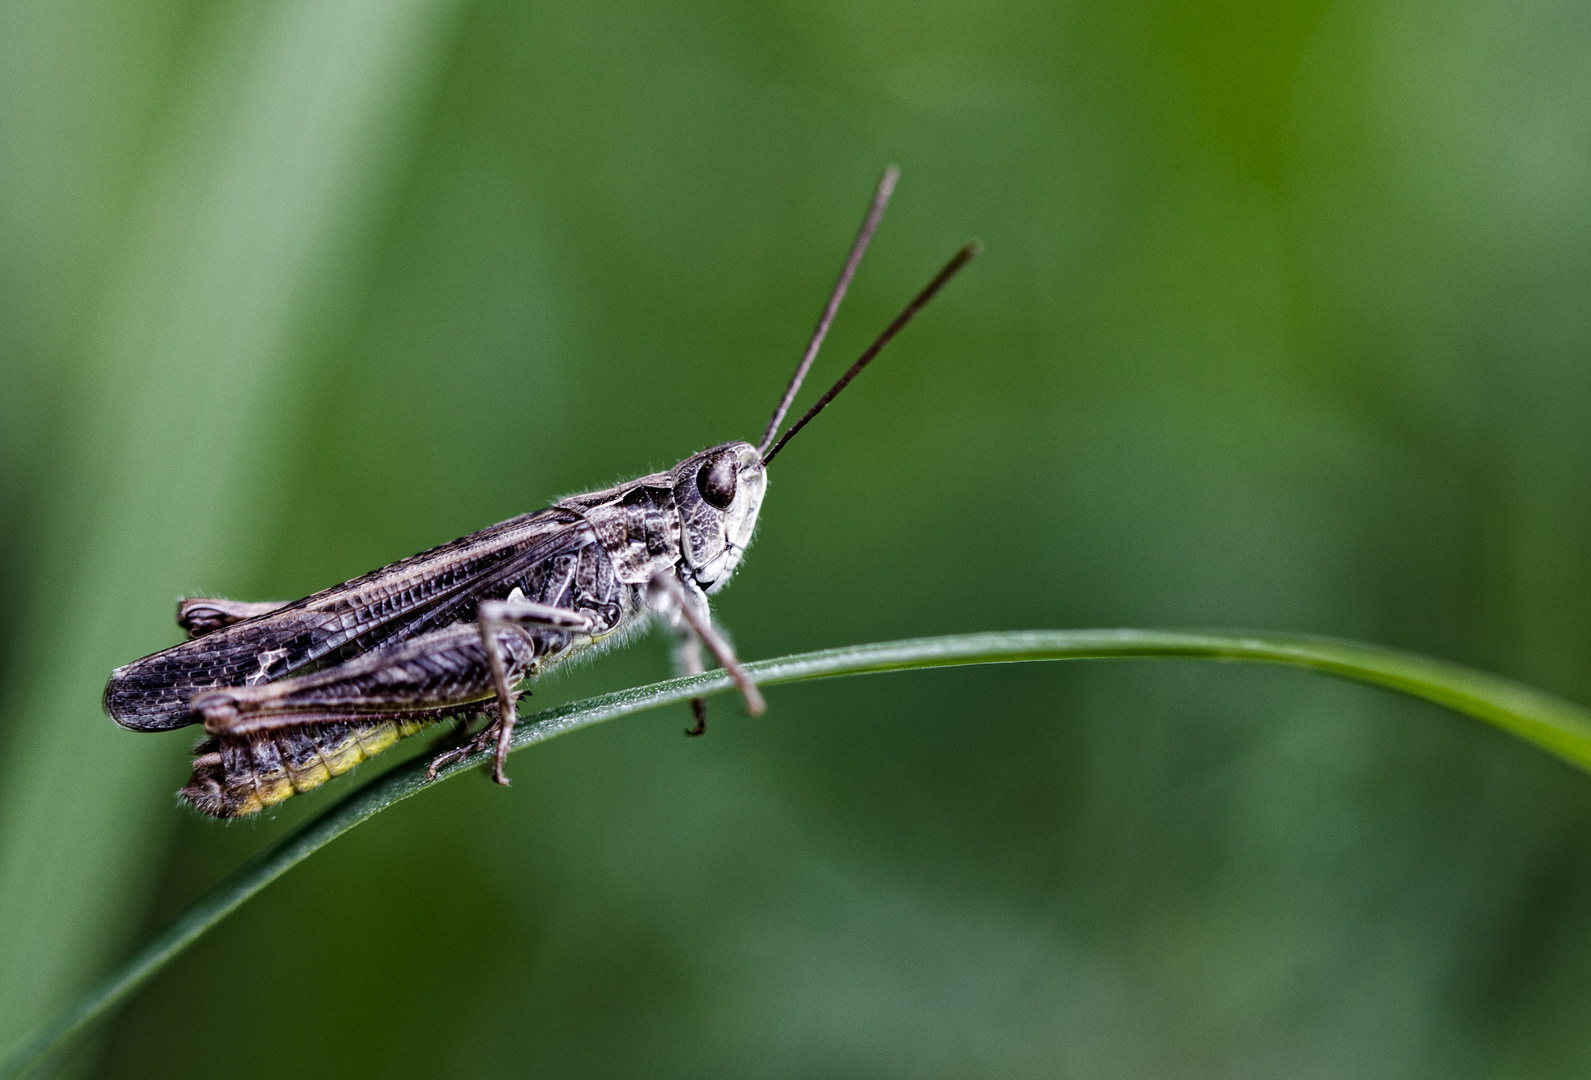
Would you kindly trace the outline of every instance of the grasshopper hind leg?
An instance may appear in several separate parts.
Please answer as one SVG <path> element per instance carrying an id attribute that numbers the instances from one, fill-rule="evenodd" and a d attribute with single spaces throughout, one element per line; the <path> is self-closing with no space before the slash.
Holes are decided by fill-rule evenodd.
<path id="1" fill-rule="evenodd" d="M 430 723 L 453 716 L 497 710 L 494 720 L 460 746 L 436 756 L 428 773 L 432 777 L 446 764 L 495 745 L 494 778 L 504 784 L 503 767 L 514 725 L 515 685 L 534 670 L 549 641 L 560 642 L 568 635 L 592 631 L 596 621 L 583 613 L 532 603 L 512 594 L 508 600 L 481 602 L 475 623 L 457 623 L 317 672 L 253 685 L 205 690 L 189 703 L 213 740 L 196 748 L 194 781 L 183 793 L 200 811 L 230 817 L 253 812 L 320 783 Z"/>
<path id="2" fill-rule="evenodd" d="M 319 785 L 428 725 L 462 713 L 478 714 L 492 701 L 492 682 L 478 626 L 460 623 L 420 636 L 391 649 L 367 654 L 322 671 L 261 684 L 207 690 L 194 696 L 189 706 L 212 738 L 195 749 L 193 781 L 182 793 L 199 811 L 227 818 L 250 814 Z M 516 678 L 534 662 L 538 644 L 521 630 L 499 631 L 496 642 Z"/>

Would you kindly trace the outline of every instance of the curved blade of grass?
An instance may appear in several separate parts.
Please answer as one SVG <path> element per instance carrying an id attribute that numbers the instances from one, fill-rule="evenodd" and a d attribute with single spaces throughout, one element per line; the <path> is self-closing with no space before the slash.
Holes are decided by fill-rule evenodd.
<path id="1" fill-rule="evenodd" d="M 1591 710 L 1514 681 L 1420 655 L 1343 640 L 1292 635 L 1123 630 L 997 632 L 910 640 L 831 649 L 745 665 L 760 685 L 909 669 L 1048 660 L 1174 658 L 1285 664 L 1379 686 L 1437 703 L 1510 732 L 1587 771 L 1591 771 Z M 426 787 L 424 758 L 400 766 L 362 787 L 218 883 L 142 949 L 0 1065 L 0 1080 L 23 1075 L 83 1028 L 118 1004 L 204 933 L 302 859 L 369 818 Z M 727 674 L 717 671 L 612 693 L 541 711 L 522 720 L 513 739 L 517 749 L 604 721 L 732 688 Z M 488 758 L 484 753 L 443 770 L 441 779 L 483 764 Z"/>
<path id="2" fill-rule="evenodd" d="M 6 183 L 39 164 L 14 155 L 11 130 L 24 130 L 60 164 L 36 176 L 86 174 L 6 212 L 18 220 L 45 213 L 36 244 L 60 260 L 69 301 L 50 299 L 39 326 L 81 322 L 36 355 L 38 387 L 56 401 L 27 460 L 40 479 L 35 511 L 24 517 L 38 555 L 7 619 L 21 628 L 0 700 L 5 729 L 0 786 L 0 1046 L 25 1037 L 124 945 L 130 895 L 143 892 L 153 869 L 140 858 L 175 822 L 149 788 L 167 751 L 154 740 L 132 746 L 95 715 L 105 672 L 167 635 L 169 598 L 196 580 L 237 587 L 262 553 L 290 467 L 297 398 L 319 378 L 317 343 L 335 338 L 373 266 L 438 72 L 449 62 L 454 0 L 262 0 L 252 3 L 172 5 L 140 13 L 124 33 L 110 31 L 118 4 L 99 6 L 95 18 L 69 5 L 44 5 L 33 19 L 3 8 L 6 57 L 27 62 L 5 75 Z M 145 87 L 121 103 L 115 87 Z"/>

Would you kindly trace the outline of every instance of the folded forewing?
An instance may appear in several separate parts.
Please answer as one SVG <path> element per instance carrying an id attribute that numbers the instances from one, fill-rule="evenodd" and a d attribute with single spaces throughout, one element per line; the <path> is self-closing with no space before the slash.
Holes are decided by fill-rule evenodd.
<path id="1" fill-rule="evenodd" d="M 115 670 L 104 693 L 107 712 L 122 726 L 142 730 L 164 730 L 195 722 L 188 703 L 195 693 L 212 688 L 257 685 L 295 673 L 328 667 L 364 653 L 382 649 L 469 616 L 480 599 L 500 599 L 539 562 L 594 542 L 589 524 L 572 511 L 554 508 L 516 518 L 367 574 L 276 610 L 165 650 Z"/>

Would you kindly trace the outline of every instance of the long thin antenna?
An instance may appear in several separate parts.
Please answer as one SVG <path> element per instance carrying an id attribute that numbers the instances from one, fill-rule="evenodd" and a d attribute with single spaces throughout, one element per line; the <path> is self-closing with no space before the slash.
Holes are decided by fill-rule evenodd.
<path id="1" fill-rule="evenodd" d="M 959 250 L 920 293 L 911 301 L 852 366 L 799 420 L 795 422 L 762 458 L 762 463 L 765 467 L 791 438 L 828 405 L 951 278 L 982 250 L 979 241 L 971 241 Z"/>
<path id="2" fill-rule="evenodd" d="M 882 175 L 870 207 L 844 266 L 802 358 L 769 423 L 758 448 L 759 455 L 766 452 L 789 409 L 825 338 L 832 321 L 885 210 L 899 176 L 899 167 L 890 164 Z"/>

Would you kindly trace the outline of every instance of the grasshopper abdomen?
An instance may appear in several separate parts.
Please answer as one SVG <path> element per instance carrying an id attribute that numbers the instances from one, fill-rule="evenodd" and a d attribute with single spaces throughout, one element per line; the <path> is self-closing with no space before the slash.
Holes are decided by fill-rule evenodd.
<path id="1" fill-rule="evenodd" d="M 429 721 L 418 719 L 392 719 L 357 723 L 334 722 L 290 727 L 249 737 L 211 737 L 194 748 L 193 777 L 179 794 L 199 811 L 212 816 L 229 818 L 249 815 L 314 788 L 393 746 L 398 740 L 421 731 Z"/>

